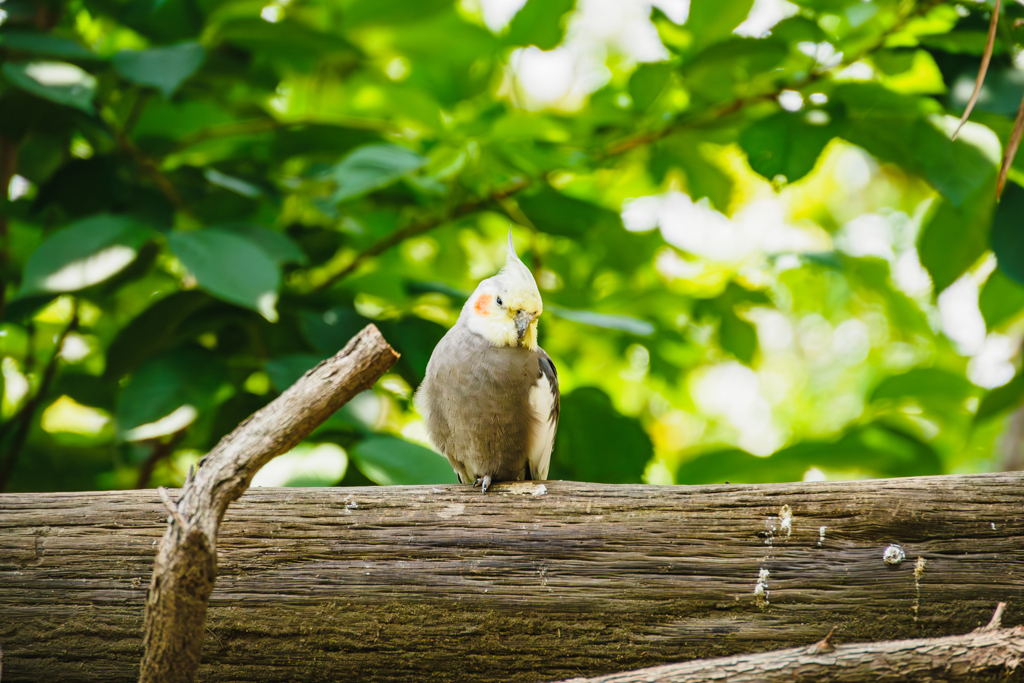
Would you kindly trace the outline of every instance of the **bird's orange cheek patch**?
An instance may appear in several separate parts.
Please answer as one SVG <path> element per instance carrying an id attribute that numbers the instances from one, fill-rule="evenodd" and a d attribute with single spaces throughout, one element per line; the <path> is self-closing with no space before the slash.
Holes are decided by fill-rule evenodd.
<path id="1" fill-rule="evenodd" d="M 487 315 L 487 309 L 491 301 L 492 297 L 486 294 L 481 294 L 478 298 L 476 303 L 474 307 L 477 313 L 481 315 Z"/>

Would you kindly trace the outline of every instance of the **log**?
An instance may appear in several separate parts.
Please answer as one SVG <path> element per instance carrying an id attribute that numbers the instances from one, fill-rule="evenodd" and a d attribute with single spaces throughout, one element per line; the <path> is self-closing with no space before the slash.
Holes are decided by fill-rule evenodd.
<path id="1" fill-rule="evenodd" d="M 608 485 L 560 482 L 499 484 L 484 497 L 469 485 L 251 490 L 227 510 L 218 539 L 220 574 L 210 600 L 200 679 L 204 681 L 547 681 L 612 673 L 669 663 L 808 645 L 839 625 L 837 644 L 963 634 L 987 623 L 996 602 L 1009 601 L 1004 623 L 1017 626 L 1024 614 L 1024 473 L 1007 473 L 849 482 L 699 486 Z M 132 681 L 138 674 L 146 584 L 167 513 L 155 491 L 0 495 L 0 635 L 5 651 L 5 681 Z M 890 543 L 901 546 L 905 559 L 892 565 L 882 559 Z"/>
<path id="2" fill-rule="evenodd" d="M 947 682 L 952 683 L 1002 681 L 1024 679 L 1024 625 L 1008 629 L 1000 628 L 1000 620 L 1007 603 L 999 603 L 990 624 L 965 635 L 835 646 L 831 643 L 835 628 L 821 641 L 810 646 L 766 653 L 701 660 L 591 678 L 577 678 L 561 683 L 709 683 L 715 681 L 734 683 L 815 683 L 826 680 L 832 683 L 903 683 L 907 681 Z"/>
<path id="3" fill-rule="evenodd" d="M 219 526 L 229 505 L 242 495 L 259 469 L 274 457 L 292 449 L 350 399 L 371 387 L 398 359 L 398 355 L 387 343 L 372 323 L 357 334 L 343 349 L 308 372 L 274 400 L 241 423 L 191 469 L 176 503 L 162 487 L 157 491 L 170 517 L 158 550 L 146 605 L 144 649 L 139 683 L 195 683 L 204 636 L 207 605 L 218 570 L 217 546 Z"/>

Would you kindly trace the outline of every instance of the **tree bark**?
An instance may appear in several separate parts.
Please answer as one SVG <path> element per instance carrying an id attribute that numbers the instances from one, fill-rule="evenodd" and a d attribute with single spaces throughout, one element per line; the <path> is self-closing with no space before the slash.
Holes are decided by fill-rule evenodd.
<path id="1" fill-rule="evenodd" d="M 251 490 L 227 512 L 217 540 L 221 571 L 210 602 L 201 672 L 203 681 L 546 681 L 611 673 L 667 663 L 808 645 L 836 624 L 843 643 L 959 635 L 988 622 L 994 603 L 1010 601 L 1005 623 L 1020 624 L 1024 613 L 1024 473 L 765 485 L 673 486 L 607 485 L 559 482 L 504 484 L 483 496 L 467 485 Z M 154 490 L 122 492 L 0 495 L 0 633 L 6 652 L 5 681 L 132 681 L 138 674 L 145 587 L 167 514 Z M 906 553 L 901 564 L 886 564 L 882 555 L 893 542 Z"/>
<path id="2" fill-rule="evenodd" d="M 171 516 L 156 556 L 153 576 L 146 602 L 144 653 L 139 676 L 140 683 L 190 683 L 196 680 L 205 628 L 207 605 L 217 573 L 218 529 L 227 507 L 247 490 L 254 475 L 268 460 L 293 448 L 356 394 L 370 388 L 399 358 L 372 324 L 351 340 L 339 353 L 314 368 L 271 403 L 247 419 L 200 461 L 196 473 L 191 471 L 176 505 L 162 487 L 158 493 Z"/>
<path id="3" fill-rule="evenodd" d="M 1007 629 L 1000 628 L 1000 618 L 1006 604 L 1000 603 L 989 625 L 964 635 L 932 638 L 834 646 L 831 641 L 835 628 L 821 641 L 811 646 L 767 653 L 696 661 L 608 675 L 589 679 L 579 678 L 561 683 L 703 683 L 726 680 L 730 683 L 789 683 L 829 681 L 833 683 L 902 683 L 906 681 L 947 681 L 951 683 L 1003 681 L 1023 678 L 1024 667 L 1020 667 L 1024 654 L 1024 626 Z"/>

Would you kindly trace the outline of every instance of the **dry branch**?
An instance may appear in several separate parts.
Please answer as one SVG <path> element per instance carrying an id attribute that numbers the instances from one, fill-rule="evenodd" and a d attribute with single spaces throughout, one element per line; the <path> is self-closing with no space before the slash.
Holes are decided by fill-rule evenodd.
<path id="1" fill-rule="evenodd" d="M 145 649 L 139 679 L 140 683 L 190 683 L 196 679 L 206 624 L 207 603 L 217 574 L 218 527 L 228 506 L 247 490 L 255 473 L 272 458 L 291 449 L 351 398 L 372 386 L 399 358 L 372 324 L 351 340 L 338 354 L 317 366 L 271 403 L 250 417 L 224 439 L 200 462 L 197 472 L 191 473 L 176 504 L 162 487 L 158 492 L 169 515 L 168 526 L 157 553 L 153 576 L 146 602 Z"/>
<path id="2" fill-rule="evenodd" d="M 217 540 L 219 575 L 210 602 L 200 679 L 207 683 L 234 681 L 439 681 L 443 682 L 546 681 L 605 674 L 689 660 L 804 646 L 819 640 L 835 624 L 842 643 L 958 635 L 988 623 L 995 602 L 1010 601 L 1003 621 L 1012 626 L 1024 620 L 1024 473 L 768 485 L 656 486 L 545 482 L 545 494 L 532 484 L 500 485 L 485 497 L 460 485 L 318 489 L 252 489 L 228 509 Z M 0 635 L 5 651 L 5 683 L 49 680 L 132 682 L 138 674 L 145 589 L 168 513 L 155 490 L 119 492 L 0 495 Z M 897 565 L 885 564 L 882 553 L 892 542 L 901 545 L 907 559 Z M 754 593 L 762 571 L 768 571 L 763 611 Z M 780 514 L 786 505 L 790 514 L 787 534 Z"/>
<path id="3" fill-rule="evenodd" d="M 590 678 L 576 678 L 562 683 L 706 683 L 726 680 L 730 683 L 790 683 L 828 681 L 834 683 L 902 683 L 906 681 L 951 682 L 1020 680 L 1024 671 L 1024 626 L 1007 629 L 1000 628 L 1000 618 L 1006 605 L 1000 602 L 989 625 L 964 635 L 834 646 L 829 642 L 836 629 L 820 642 L 811 646 L 759 654 L 696 661 Z"/>

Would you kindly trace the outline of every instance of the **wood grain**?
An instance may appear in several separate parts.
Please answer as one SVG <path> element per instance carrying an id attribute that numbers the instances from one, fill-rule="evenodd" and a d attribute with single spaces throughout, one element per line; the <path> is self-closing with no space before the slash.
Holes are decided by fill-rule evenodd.
<path id="1" fill-rule="evenodd" d="M 533 483 L 503 484 L 485 496 L 468 486 L 249 490 L 225 515 L 218 541 L 220 573 L 210 601 L 200 681 L 543 681 L 604 674 L 674 662 L 810 645 L 838 624 L 837 644 L 963 634 L 987 623 L 997 601 L 1009 601 L 1003 623 L 1020 625 L 1024 603 L 1024 474 L 1008 473 L 835 483 L 669 487 L 546 482 L 543 496 Z M 0 635 L 5 651 L 5 681 L 132 681 L 138 675 L 146 585 L 168 514 L 154 491 L 0 495 Z M 886 565 L 882 552 L 896 542 L 907 556 L 900 565 Z M 754 591 L 762 570 L 767 570 L 767 605 L 759 606 Z M 791 534 L 781 528 L 782 508 L 789 505 Z"/>

